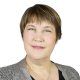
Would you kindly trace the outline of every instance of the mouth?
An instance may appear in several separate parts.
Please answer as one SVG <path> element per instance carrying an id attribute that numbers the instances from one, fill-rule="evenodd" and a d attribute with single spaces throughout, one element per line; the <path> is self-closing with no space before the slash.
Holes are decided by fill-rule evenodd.
<path id="1" fill-rule="evenodd" d="M 35 45 L 31 46 L 35 49 L 40 50 L 44 49 L 46 47 L 40 46 L 33 46 Z"/>

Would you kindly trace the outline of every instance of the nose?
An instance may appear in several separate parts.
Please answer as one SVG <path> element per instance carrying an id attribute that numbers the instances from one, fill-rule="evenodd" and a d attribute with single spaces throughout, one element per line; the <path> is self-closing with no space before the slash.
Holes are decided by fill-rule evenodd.
<path id="1" fill-rule="evenodd" d="M 34 39 L 35 42 L 44 42 L 44 39 L 42 34 L 40 33 L 36 33 Z"/>

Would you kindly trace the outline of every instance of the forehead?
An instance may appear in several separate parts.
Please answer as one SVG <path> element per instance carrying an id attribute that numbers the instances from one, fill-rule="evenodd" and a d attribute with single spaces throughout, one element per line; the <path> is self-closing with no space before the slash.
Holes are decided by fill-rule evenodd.
<path id="1" fill-rule="evenodd" d="M 40 24 L 44 22 L 46 23 L 53 24 L 55 22 L 51 20 L 51 18 L 45 16 L 39 15 L 29 15 L 31 16 L 27 16 L 26 20 L 26 24 L 31 23 L 36 23 Z"/>

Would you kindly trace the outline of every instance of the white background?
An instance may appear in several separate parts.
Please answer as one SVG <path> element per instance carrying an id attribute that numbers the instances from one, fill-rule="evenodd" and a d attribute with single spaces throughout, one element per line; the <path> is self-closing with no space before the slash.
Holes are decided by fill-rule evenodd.
<path id="1" fill-rule="evenodd" d="M 80 75 L 80 7 L 79 9 L 80 5 L 80 1 L 78 0 L 0 0 L 0 67 L 10 65 L 15 63 L 19 61 L 24 58 L 26 54 L 24 50 L 24 48 L 21 36 L 19 26 L 20 20 L 22 15 L 27 8 L 37 3 L 46 4 L 52 7 L 58 12 L 61 17 L 62 21 L 62 30 L 63 36 L 62 34 L 62 39 L 60 40 L 59 41 L 55 47 L 55 48 L 51 56 L 51 60 L 53 60 L 55 62 L 62 64 L 71 66 L 76 69 L 79 73 Z"/>

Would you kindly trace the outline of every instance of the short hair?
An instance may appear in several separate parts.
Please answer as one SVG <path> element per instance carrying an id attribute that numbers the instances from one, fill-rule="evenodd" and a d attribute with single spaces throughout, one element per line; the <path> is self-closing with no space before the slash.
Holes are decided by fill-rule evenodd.
<path id="1" fill-rule="evenodd" d="M 56 32 L 56 40 L 60 39 L 61 37 L 61 33 L 62 35 L 61 30 L 61 21 L 60 17 L 56 11 L 54 9 L 47 5 L 41 4 L 37 4 L 33 5 L 33 6 L 28 8 L 24 13 L 21 19 L 20 26 L 21 34 L 23 38 L 23 33 L 27 23 L 34 22 L 35 21 L 39 22 L 46 21 L 50 22 L 53 26 L 54 25 Z"/>

